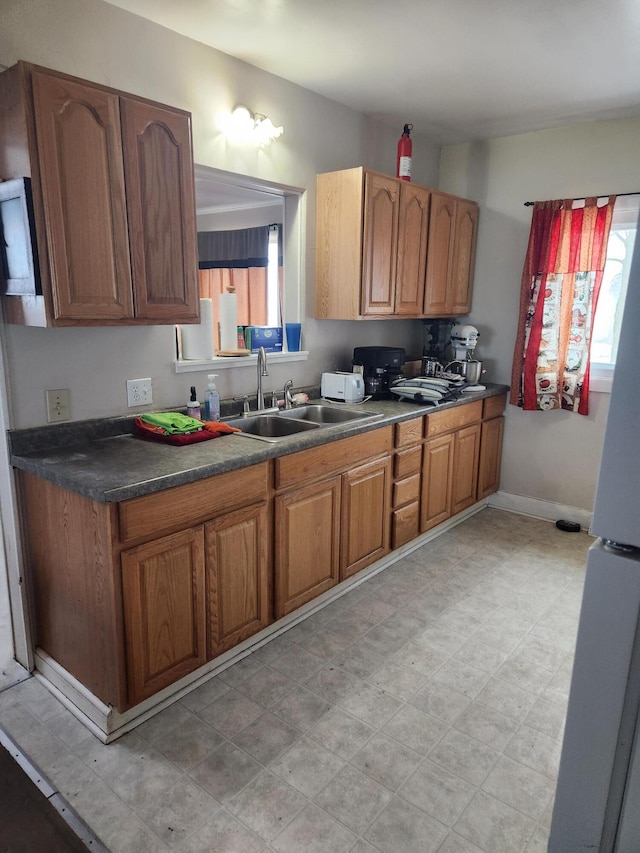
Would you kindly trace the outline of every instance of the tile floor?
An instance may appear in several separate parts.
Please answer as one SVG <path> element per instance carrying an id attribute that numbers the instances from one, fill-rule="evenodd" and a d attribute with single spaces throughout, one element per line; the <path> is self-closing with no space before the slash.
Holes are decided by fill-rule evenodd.
<path id="1" fill-rule="evenodd" d="M 427 544 L 254 653 L 113 744 L 104 747 L 32 678 L 0 693 L 0 722 L 111 851 L 125 853 L 172 850 L 182 853 L 367 853 L 541 853 L 546 850 L 587 548 L 591 541 L 586 535 L 561 533 L 550 523 L 487 509 Z"/>

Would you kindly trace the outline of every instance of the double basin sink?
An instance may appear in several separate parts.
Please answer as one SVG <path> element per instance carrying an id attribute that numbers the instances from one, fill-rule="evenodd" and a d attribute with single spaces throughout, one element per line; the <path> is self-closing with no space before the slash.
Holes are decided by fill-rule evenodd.
<path id="1" fill-rule="evenodd" d="M 321 404 L 309 404 L 286 410 L 239 416 L 226 422 L 240 429 L 246 436 L 273 443 L 279 442 L 308 431 L 380 418 L 380 414 Z"/>

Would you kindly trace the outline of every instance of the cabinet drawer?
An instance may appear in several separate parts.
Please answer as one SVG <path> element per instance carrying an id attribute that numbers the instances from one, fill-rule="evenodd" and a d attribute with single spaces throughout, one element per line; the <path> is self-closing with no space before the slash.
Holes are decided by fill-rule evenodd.
<path id="1" fill-rule="evenodd" d="M 429 438 L 455 430 L 473 423 L 478 422 L 482 419 L 483 403 L 482 399 L 433 414 L 427 415 L 426 437 Z"/>
<path id="2" fill-rule="evenodd" d="M 120 539 L 123 543 L 140 540 L 166 532 L 187 528 L 213 517 L 218 514 L 246 506 L 258 500 L 266 499 L 268 492 L 268 462 L 222 474 L 146 496 L 125 501 L 119 504 L 119 517 Z"/>
<path id="3" fill-rule="evenodd" d="M 421 445 L 406 450 L 397 452 L 394 458 L 394 479 L 401 479 L 419 471 L 421 466 Z"/>
<path id="4" fill-rule="evenodd" d="M 420 474 L 418 473 L 399 481 L 393 485 L 393 497 L 392 501 L 394 509 L 419 499 L 420 491 Z"/>
<path id="5" fill-rule="evenodd" d="M 417 537 L 419 533 L 419 503 L 415 502 L 403 508 L 396 510 L 392 513 L 392 548 L 397 548 Z"/>
<path id="6" fill-rule="evenodd" d="M 500 395 L 484 399 L 483 404 L 483 412 L 482 416 L 484 420 L 501 415 L 504 411 L 506 404 L 506 393 Z"/>
<path id="7" fill-rule="evenodd" d="M 389 426 L 360 435 L 328 443 L 328 444 L 295 453 L 275 460 L 275 489 L 284 489 L 305 482 L 327 477 L 342 472 L 361 462 L 379 455 L 389 454 L 393 448 L 393 427 Z"/>
<path id="8" fill-rule="evenodd" d="M 412 445 L 421 442 L 423 430 L 423 418 L 419 417 L 411 420 L 402 422 L 395 425 L 395 447 L 397 448 Z"/>

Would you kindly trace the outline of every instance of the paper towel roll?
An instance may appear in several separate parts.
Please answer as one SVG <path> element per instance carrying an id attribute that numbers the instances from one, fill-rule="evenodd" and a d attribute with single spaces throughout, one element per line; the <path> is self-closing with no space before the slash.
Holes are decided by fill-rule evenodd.
<path id="1" fill-rule="evenodd" d="M 236 350 L 238 346 L 237 339 L 237 295 L 233 292 L 229 292 L 220 294 L 220 349 L 224 351 Z"/>
<path id="2" fill-rule="evenodd" d="M 200 324 L 181 325 L 182 358 L 186 360 L 193 360 L 210 359 L 214 357 L 213 320 L 213 307 L 211 298 L 200 298 Z"/>

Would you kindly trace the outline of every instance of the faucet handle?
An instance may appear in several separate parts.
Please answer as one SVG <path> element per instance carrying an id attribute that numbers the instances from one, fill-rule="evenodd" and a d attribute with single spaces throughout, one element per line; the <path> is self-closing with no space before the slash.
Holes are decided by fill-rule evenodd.
<path id="1" fill-rule="evenodd" d="M 243 404 L 243 414 L 247 414 L 250 413 L 250 407 L 248 395 L 245 395 L 232 398 L 237 401 L 242 400 Z"/>

